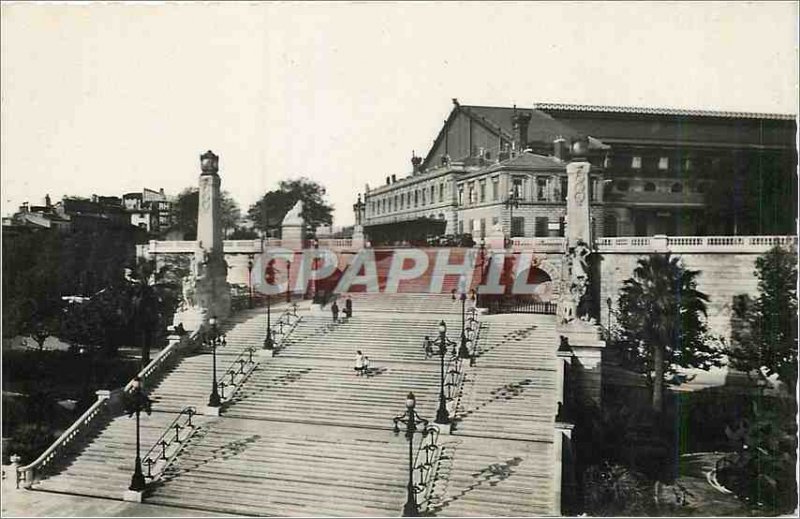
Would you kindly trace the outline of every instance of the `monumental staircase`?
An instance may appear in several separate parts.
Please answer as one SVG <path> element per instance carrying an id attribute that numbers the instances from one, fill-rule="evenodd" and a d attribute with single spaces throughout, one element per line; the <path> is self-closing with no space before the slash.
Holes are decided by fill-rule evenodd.
<path id="1" fill-rule="evenodd" d="M 152 415 L 142 415 L 142 452 L 151 448 L 189 405 L 198 411 L 182 428 L 144 497 L 144 502 L 235 515 L 284 516 L 398 516 L 406 499 L 408 444 L 403 434 L 392 434 L 392 417 L 402 412 L 407 392 L 414 391 L 419 414 L 433 421 L 438 403 L 440 357 L 425 357 L 423 337 L 436 338 L 439 322 L 444 319 L 450 338 L 457 339 L 461 326 L 461 303 L 446 295 L 397 294 L 391 295 L 355 294 L 353 318 L 334 323 L 327 307 L 319 311 L 302 310 L 288 323 L 273 357 L 250 351 L 260 348 L 266 335 L 265 309 L 245 311 L 225 324 L 226 344 L 217 349 L 217 373 L 234 373 L 219 416 L 202 415 L 211 387 L 211 350 L 202 347 L 187 351 L 159 376 L 144 381 L 153 403 Z M 521 516 L 558 514 L 557 491 L 560 485 L 553 434 L 557 395 L 555 317 L 542 315 L 480 316 L 470 347 L 475 356 L 475 367 L 463 360 L 456 384 L 449 388 L 452 427 L 443 426 L 426 472 L 425 489 L 419 502 L 428 514 L 446 516 Z M 32 489 L 119 499 L 129 484 L 135 449 L 133 417 L 108 415 L 62 451 L 58 459 L 41 472 Z M 357 349 L 370 358 L 369 372 L 359 377 L 352 367 Z M 284 308 L 276 307 L 272 316 L 273 325 Z"/>

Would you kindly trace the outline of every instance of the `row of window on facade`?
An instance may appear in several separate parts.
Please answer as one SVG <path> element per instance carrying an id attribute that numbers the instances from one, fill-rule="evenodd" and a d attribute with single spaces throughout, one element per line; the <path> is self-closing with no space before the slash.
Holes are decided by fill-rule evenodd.
<path id="1" fill-rule="evenodd" d="M 564 217 L 560 217 L 556 222 L 547 217 L 534 217 L 534 236 L 538 237 L 559 236 L 563 237 L 565 230 L 565 221 Z M 477 220 L 470 219 L 458 221 L 458 226 L 457 233 L 462 234 L 467 233 L 471 234 L 475 237 L 485 237 L 487 234 L 487 227 L 489 219 L 482 218 Z M 525 235 L 525 217 L 521 217 L 513 216 L 511 222 L 511 237 L 519 237 Z M 494 227 L 498 225 L 500 218 L 496 216 L 491 218 L 491 226 Z"/>
<path id="2" fill-rule="evenodd" d="M 630 182 L 626 180 L 616 180 L 613 184 L 616 190 L 622 192 L 627 192 L 631 186 Z M 670 185 L 670 192 L 675 193 L 682 193 L 684 190 L 684 185 L 678 181 Z M 645 182 L 643 185 L 643 191 L 648 192 L 656 192 L 657 190 L 656 184 L 652 182 Z M 693 186 L 693 191 L 704 194 L 707 189 L 706 183 L 702 182 Z"/>
<path id="3" fill-rule="evenodd" d="M 644 157 L 640 155 L 632 155 L 622 154 L 618 156 L 614 156 L 606 155 L 603 166 L 608 169 L 614 167 L 627 167 L 636 171 L 647 170 L 651 171 L 655 170 L 663 172 L 678 169 L 682 163 L 682 171 L 690 171 L 696 169 L 715 171 L 719 170 L 724 160 L 720 157 L 687 157 L 682 159 L 672 159 L 668 156 L 654 156 Z"/>
<path id="4" fill-rule="evenodd" d="M 444 202 L 445 198 L 445 183 L 442 182 L 437 185 L 432 185 L 403 193 L 388 196 L 378 200 L 369 201 L 369 210 L 371 215 L 379 215 L 414 207 L 419 207 L 436 203 L 438 194 L 438 202 Z"/>
<path id="5" fill-rule="evenodd" d="M 567 192 L 568 181 L 566 176 L 535 176 L 534 190 L 530 197 L 526 195 L 526 188 L 527 176 L 513 176 L 512 181 L 512 186 L 508 193 L 508 197 L 520 201 L 531 200 L 549 202 L 566 202 Z M 491 197 L 487 201 L 487 185 L 486 178 L 466 183 L 467 193 L 466 204 L 464 197 L 464 184 L 458 186 L 458 205 L 462 206 L 488 202 L 486 201 L 497 202 L 501 201 L 500 197 L 499 176 L 491 177 Z M 598 184 L 600 179 L 592 179 L 589 184 L 590 200 L 597 201 L 599 194 Z M 506 201 L 505 197 L 502 201 Z"/>

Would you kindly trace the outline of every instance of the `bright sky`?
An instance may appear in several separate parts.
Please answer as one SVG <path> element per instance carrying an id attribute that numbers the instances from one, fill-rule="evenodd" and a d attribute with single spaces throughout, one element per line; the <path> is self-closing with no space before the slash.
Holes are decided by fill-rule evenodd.
<path id="1" fill-rule="evenodd" d="M 117 195 L 147 187 L 174 193 L 197 182 L 200 154 L 210 148 L 219 155 L 223 189 L 229 190 L 244 210 L 282 178 L 306 175 L 323 183 L 335 208 L 335 225 L 351 224 L 356 193 L 394 173 L 401 177 L 410 170 L 411 151 L 426 154 L 456 96 L 461 103 L 505 106 L 552 102 L 798 113 L 798 14 L 796 2 L 643 3 L 347 3 L 55 5 L 2 3 L 2 125 L 2 214 L 10 214 L 23 202 L 40 203 L 47 192 L 55 200 L 64 195 Z"/>

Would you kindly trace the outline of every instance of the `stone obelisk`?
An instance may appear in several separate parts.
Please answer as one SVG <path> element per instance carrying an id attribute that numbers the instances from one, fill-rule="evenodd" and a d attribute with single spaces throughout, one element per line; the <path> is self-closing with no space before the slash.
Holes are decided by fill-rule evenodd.
<path id="1" fill-rule="evenodd" d="M 199 179 L 199 192 L 197 238 L 195 256 L 196 279 L 195 284 L 197 305 L 201 314 L 203 323 L 207 323 L 208 319 L 213 316 L 219 319 L 227 317 L 230 311 L 230 290 L 227 281 L 227 266 L 224 257 L 221 221 L 220 192 L 221 180 L 218 174 L 219 157 L 210 150 L 200 156 L 201 162 L 201 173 Z"/>
<path id="2" fill-rule="evenodd" d="M 588 140 L 582 139 L 572 144 L 572 157 L 566 168 L 568 178 L 567 201 L 567 227 L 566 231 L 567 245 L 562 263 L 562 275 L 557 314 L 557 332 L 566 341 L 577 361 L 575 390 L 578 400 L 583 403 L 592 402 L 599 404 L 601 400 L 602 374 L 602 351 L 605 344 L 599 337 L 599 329 L 587 313 L 585 301 L 590 287 L 590 261 L 592 238 L 589 189 L 591 164 L 587 160 Z"/>

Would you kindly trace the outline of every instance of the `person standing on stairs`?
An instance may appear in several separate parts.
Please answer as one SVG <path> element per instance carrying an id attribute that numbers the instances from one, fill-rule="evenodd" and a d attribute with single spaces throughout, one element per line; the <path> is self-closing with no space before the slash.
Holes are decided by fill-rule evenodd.
<path id="1" fill-rule="evenodd" d="M 339 312 L 339 308 L 337 303 L 334 299 L 334 301 L 331 307 L 334 325 L 338 322 Z"/>
<path id="2" fill-rule="evenodd" d="M 356 356 L 354 370 L 356 371 L 356 375 L 359 376 L 363 375 L 365 366 L 365 357 L 359 349 Z"/>
<path id="3" fill-rule="evenodd" d="M 348 295 L 346 299 L 345 304 L 344 313 L 346 318 L 349 319 L 352 317 L 352 301 L 350 296 Z"/>

